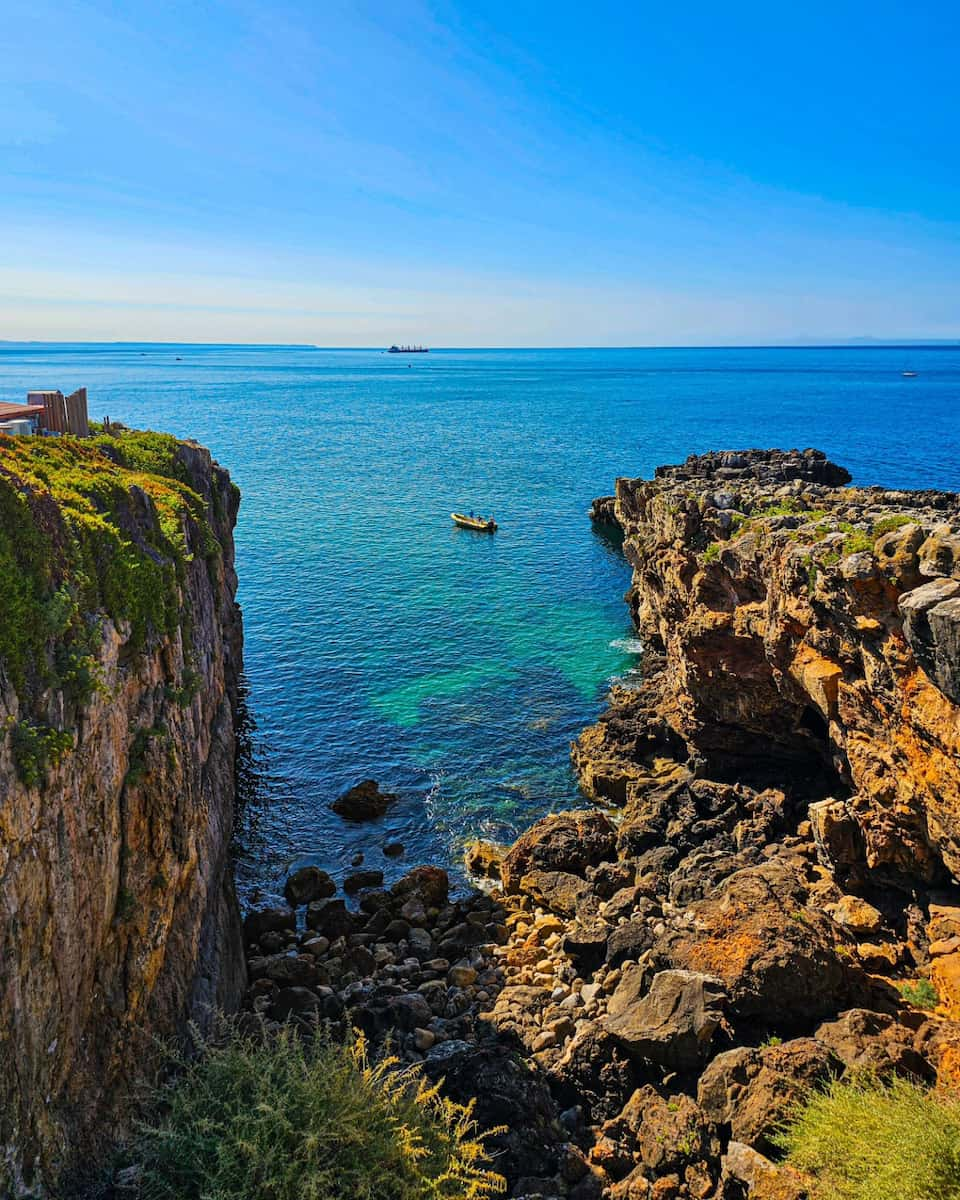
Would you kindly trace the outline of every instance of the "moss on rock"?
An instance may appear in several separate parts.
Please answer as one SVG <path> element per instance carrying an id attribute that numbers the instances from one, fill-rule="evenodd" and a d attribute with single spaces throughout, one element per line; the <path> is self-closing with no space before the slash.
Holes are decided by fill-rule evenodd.
<path id="1" fill-rule="evenodd" d="M 70 438 L 0 438 L 0 613 L 0 667 L 26 703 L 45 689 L 62 683 L 56 666 L 70 665 L 81 692 L 88 690 L 84 672 L 98 636 L 98 619 L 105 615 L 118 624 L 129 623 L 129 650 L 139 651 L 152 637 L 172 633 L 181 622 L 182 582 L 195 554 L 211 561 L 221 549 L 209 521 L 205 500 L 191 487 L 189 470 L 179 453 L 182 444 L 168 434 L 126 431 L 85 440 Z"/>

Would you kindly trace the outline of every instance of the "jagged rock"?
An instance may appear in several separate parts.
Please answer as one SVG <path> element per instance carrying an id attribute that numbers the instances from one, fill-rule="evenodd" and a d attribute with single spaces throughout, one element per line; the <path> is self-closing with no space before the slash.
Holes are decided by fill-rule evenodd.
<path id="1" fill-rule="evenodd" d="M 652 1179 L 674 1173 L 682 1175 L 688 1166 L 699 1163 L 711 1189 L 716 1177 L 711 1178 L 711 1168 L 718 1166 L 720 1144 L 713 1123 L 692 1098 L 682 1093 L 665 1098 L 651 1084 L 635 1091 L 618 1116 L 604 1124 L 601 1133 L 623 1149 L 630 1163 L 637 1155 Z"/>
<path id="2" fill-rule="evenodd" d="M 847 815 L 859 828 L 859 861 L 839 864 L 838 883 L 860 887 L 867 872 L 884 881 L 937 883 L 947 871 L 960 876 L 960 721 L 958 715 L 960 598 L 951 591 L 960 578 L 960 499 L 952 494 L 843 487 L 846 473 L 819 454 L 757 450 L 700 456 L 657 471 L 653 480 L 618 479 L 615 503 L 626 555 L 635 570 L 629 600 L 638 635 L 656 655 L 663 701 L 658 708 L 614 694 L 612 709 L 578 739 L 573 758 L 586 794 L 630 806 L 642 793 L 668 785 L 685 763 L 692 774 L 785 788 L 796 799 L 851 795 Z M 638 844 L 655 845 L 657 814 L 629 826 Z M 921 577 L 934 577 L 935 603 L 917 603 Z M 683 746 L 683 757 L 669 745 L 670 735 Z"/>
<path id="3" fill-rule="evenodd" d="M 430 1078 L 445 1077 L 444 1092 L 459 1103 L 476 1102 L 474 1116 L 480 1126 L 488 1128 L 506 1126 L 506 1131 L 491 1139 L 488 1145 L 496 1157 L 496 1170 L 515 1180 L 524 1176 L 547 1177 L 555 1175 L 560 1148 L 554 1131 L 558 1109 L 542 1076 L 528 1070 L 523 1062 L 499 1047 L 470 1047 L 455 1055 L 437 1055 L 443 1046 L 436 1046 L 426 1057 L 424 1068 Z"/>
<path id="4" fill-rule="evenodd" d="M 871 1072 L 881 1076 L 888 1076 L 894 1073 L 928 1081 L 932 1080 L 934 1071 L 922 1055 L 915 1049 L 913 1032 L 889 1014 L 860 1009 L 851 1009 L 842 1013 L 837 1019 L 823 1023 L 815 1031 L 815 1038 L 841 1060 L 848 1072 Z"/>
<path id="5" fill-rule="evenodd" d="M 631 1054 L 676 1070 L 691 1070 L 705 1062 L 710 1053 L 714 1037 L 724 1026 L 725 987 L 718 978 L 687 970 L 664 970 L 655 975 L 647 988 L 647 973 L 639 965 L 626 968 L 609 1002 L 604 1028 L 621 1042 Z"/>
<path id="6" fill-rule="evenodd" d="M 619 1112 L 640 1081 L 634 1066 L 618 1039 L 596 1022 L 581 1021 L 573 1039 L 566 1044 L 563 1053 L 550 1070 L 551 1085 L 563 1104 L 583 1106 L 590 1121 L 597 1122 L 611 1118 Z"/>
<path id="7" fill-rule="evenodd" d="M 364 780 L 350 788 L 331 804 L 332 811 L 348 820 L 358 822 L 374 820 L 382 816 L 397 798 L 394 794 L 382 793 L 377 782 L 369 779 Z"/>
<path id="8" fill-rule="evenodd" d="M 288 903 L 293 907 L 333 896 L 336 892 L 336 885 L 328 873 L 315 866 L 309 865 L 296 870 L 288 877 L 284 886 L 284 895 Z"/>
<path id="9" fill-rule="evenodd" d="M 922 668 L 937 687 L 956 704 L 960 704 L 960 580 L 936 579 L 901 596 L 899 602 L 899 608 L 903 621 L 904 634 Z"/>
<path id="10" fill-rule="evenodd" d="M 921 573 L 927 577 L 947 576 L 960 580 L 960 536 L 954 524 L 940 524 L 931 529 L 918 551 Z"/>
<path id="11" fill-rule="evenodd" d="M 811 805 L 808 811 L 819 860 L 843 887 L 863 883 L 866 871 L 865 849 L 861 828 L 846 802 L 833 799 L 827 799 Z"/>
<path id="12" fill-rule="evenodd" d="M 589 510 L 590 519 L 598 524 L 617 525 L 617 520 L 615 510 L 615 496 L 602 496 L 594 499 Z"/>
<path id="13" fill-rule="evenodd" d="M 718 1124 L 729 1125 L 732 1138 L 764 1153 L 773 1153 L 776 1148 L 772 1137 L 786 1118 L 790 1108 L 808 1090 L 841 1073 L 842 1062 L 826 1045 L 811 1038 L 800 1038 L 782 1044 L 756 1048 L 740 1047 L 724 1052 L 711 1061 L 700 1076 L 697 1095 L 700 1106 L 708 1118 Z"/>
<path id="14" fill-rule="evenodd" d="M 729 1144 L 723 1157 L 720 1187 L 715 1200 L 807 1200 L 808 1190 L 803 1176 L 789 1167 L 777 1165 L 752 1148 L 733 1139 Z"/>
<path id="15" fill-rule="evenodd" d="M 882 914 L 872 905 L 858 897 L 851 895 L 843 895 L 833 911 L 833 918 L 847 930 L 858 936 L 868 936 L 876 934 L 880 931 L 883 921 Z"/>
<path id="16" fill-rule="evenodd" d="M 523 876 L 535 871 L 560 871 L 582 876 L 588 867 L 616 857 L 616 830 L 602 813 L 586 811 L 551 815 L 537 822 L 518 839 L 504 857 L 501 866 L 504 891 L 514 892 L 519 889 Z"/>
<path id="17" fill-rule="evenodd" d="M 464 861 L 467 872 L 475 878 L 490 879 L 500 882 L 500 868 L 504 853 L 503 849 L 488 841 L 482 840 L 476 840 L 466 847 L 464 855 Z"/>

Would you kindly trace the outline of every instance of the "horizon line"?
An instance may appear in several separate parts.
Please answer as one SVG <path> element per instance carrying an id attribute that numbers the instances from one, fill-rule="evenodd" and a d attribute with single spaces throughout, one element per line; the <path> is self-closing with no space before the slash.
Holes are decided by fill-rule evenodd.
<path id="1" fill-rule="evenodd" d="M 427 347 L 427 352 L 462 351 L 550 351 L 625 350 L 702 350 L 793 349 L 960 348 L 960 337 L 935 339 L 914 338 L 894 339 L 859 337 L 845 339 L 784 342 L 744 342 L 583 345 L 438 345 Z M 0 347 L 33 346 L 144 347 L 181 347 L 315 350 L 329 352 L 388 352 L 388 347 L 380 345 L 360 346 L 326 345 L 311 343 L 172 341 L 117 340 L 113 341 L 80 340 L 0 339 Z"/>

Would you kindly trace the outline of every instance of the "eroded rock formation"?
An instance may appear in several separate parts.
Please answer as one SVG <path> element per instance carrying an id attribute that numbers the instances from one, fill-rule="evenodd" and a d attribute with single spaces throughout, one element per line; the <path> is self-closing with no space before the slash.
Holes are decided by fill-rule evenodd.
<path id="1" fill-rule="evenodd" d="M 628 598 L 639 634 L 647 645 L 662 652 L 666 724 L 711 776 L 748 782 L 797 782 L 797 775 L 819 786 L 834 771 L 837 799 L 843 799 L 862 836 L 862 868 L 876 879 L 935 882 L 960 875 L 960 716 L 960 498 L 950 493 L 909 493 L 847 487 L 848 474 L 816 452 L 752 452 L 693 456 L 680 466 L 658 468 L 654 481 L 618 480 L 615 509 L 635 578 Z M 608 739 L 614 759 L 622 758 L 622 732 L 608 723 L 582 740 L 578 754 L 588 789 L 601 792 L 614 783 L 593 782 Z M 611 775 L 630 793 L 644 791 L 615 769 Z"/>
<path id="2" fill-rule="evenodd" d="M 202 448 L 151 435 L 137 442 L 122 437 L 99 445 L 9 438 L 0 455 L 0 568 L 6 602 L 25 606 L 1 619 L 32 621 L 26 653 L 8 625 L 0 666 L 0 1195 L 41 1194 L 111 1137 L 130 1115 L 129 1089 L 155 1048 L 152 1038 L 169 1035 L 213 1005 L 235 1006 L 245 980 L 238 916 L 228 859 L 234 804 L 234 719 L 242 644 L 231 538 L 240 494 Z"/>

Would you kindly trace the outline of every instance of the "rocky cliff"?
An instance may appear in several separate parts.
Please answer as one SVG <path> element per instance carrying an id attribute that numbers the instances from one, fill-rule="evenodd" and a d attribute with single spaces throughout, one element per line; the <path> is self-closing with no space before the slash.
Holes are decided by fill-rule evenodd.
<path id="1" fill-rule="evenodd" d="M 123 432 L 91 439 L 0 439 L 0 1059 L 0 1194 L 42 1194 L 129 1113 L 128 1092 L 154 1042 L 211 1005 L 234 1005 L 244 982 L 238 915 L 228 860 L 234 802 L 234 718 L 242 645 L 231 540 L 240 494 L 205 449 L 164 436 Z"/>
<path id="2" fill-rule="evenodd" d="M 653 481 L 619 479 L 614 509 L 635 574 L 628 600 L 644 643 L 664 653 L 664 691 L 670 697 L 669 727 L 716 778 L 816 776 L 843 800 L 824 820 L 847 822 L 852 840 L 842 869 L 855 877 L 912 887 L 916 880 L 931 884 L 960 874 L 960 711 L 960 497 L 946 493 L 909 493 L 848 487 L 849 476 L 819 453 L 750 452 L 693 457 L 681 466 L 659 468 Z M 591 790 L 619 789 L 624 803 L 637 788 L 622 773 L 603 778 L 604 726 L 582 742 L 578 757 Z"/>

